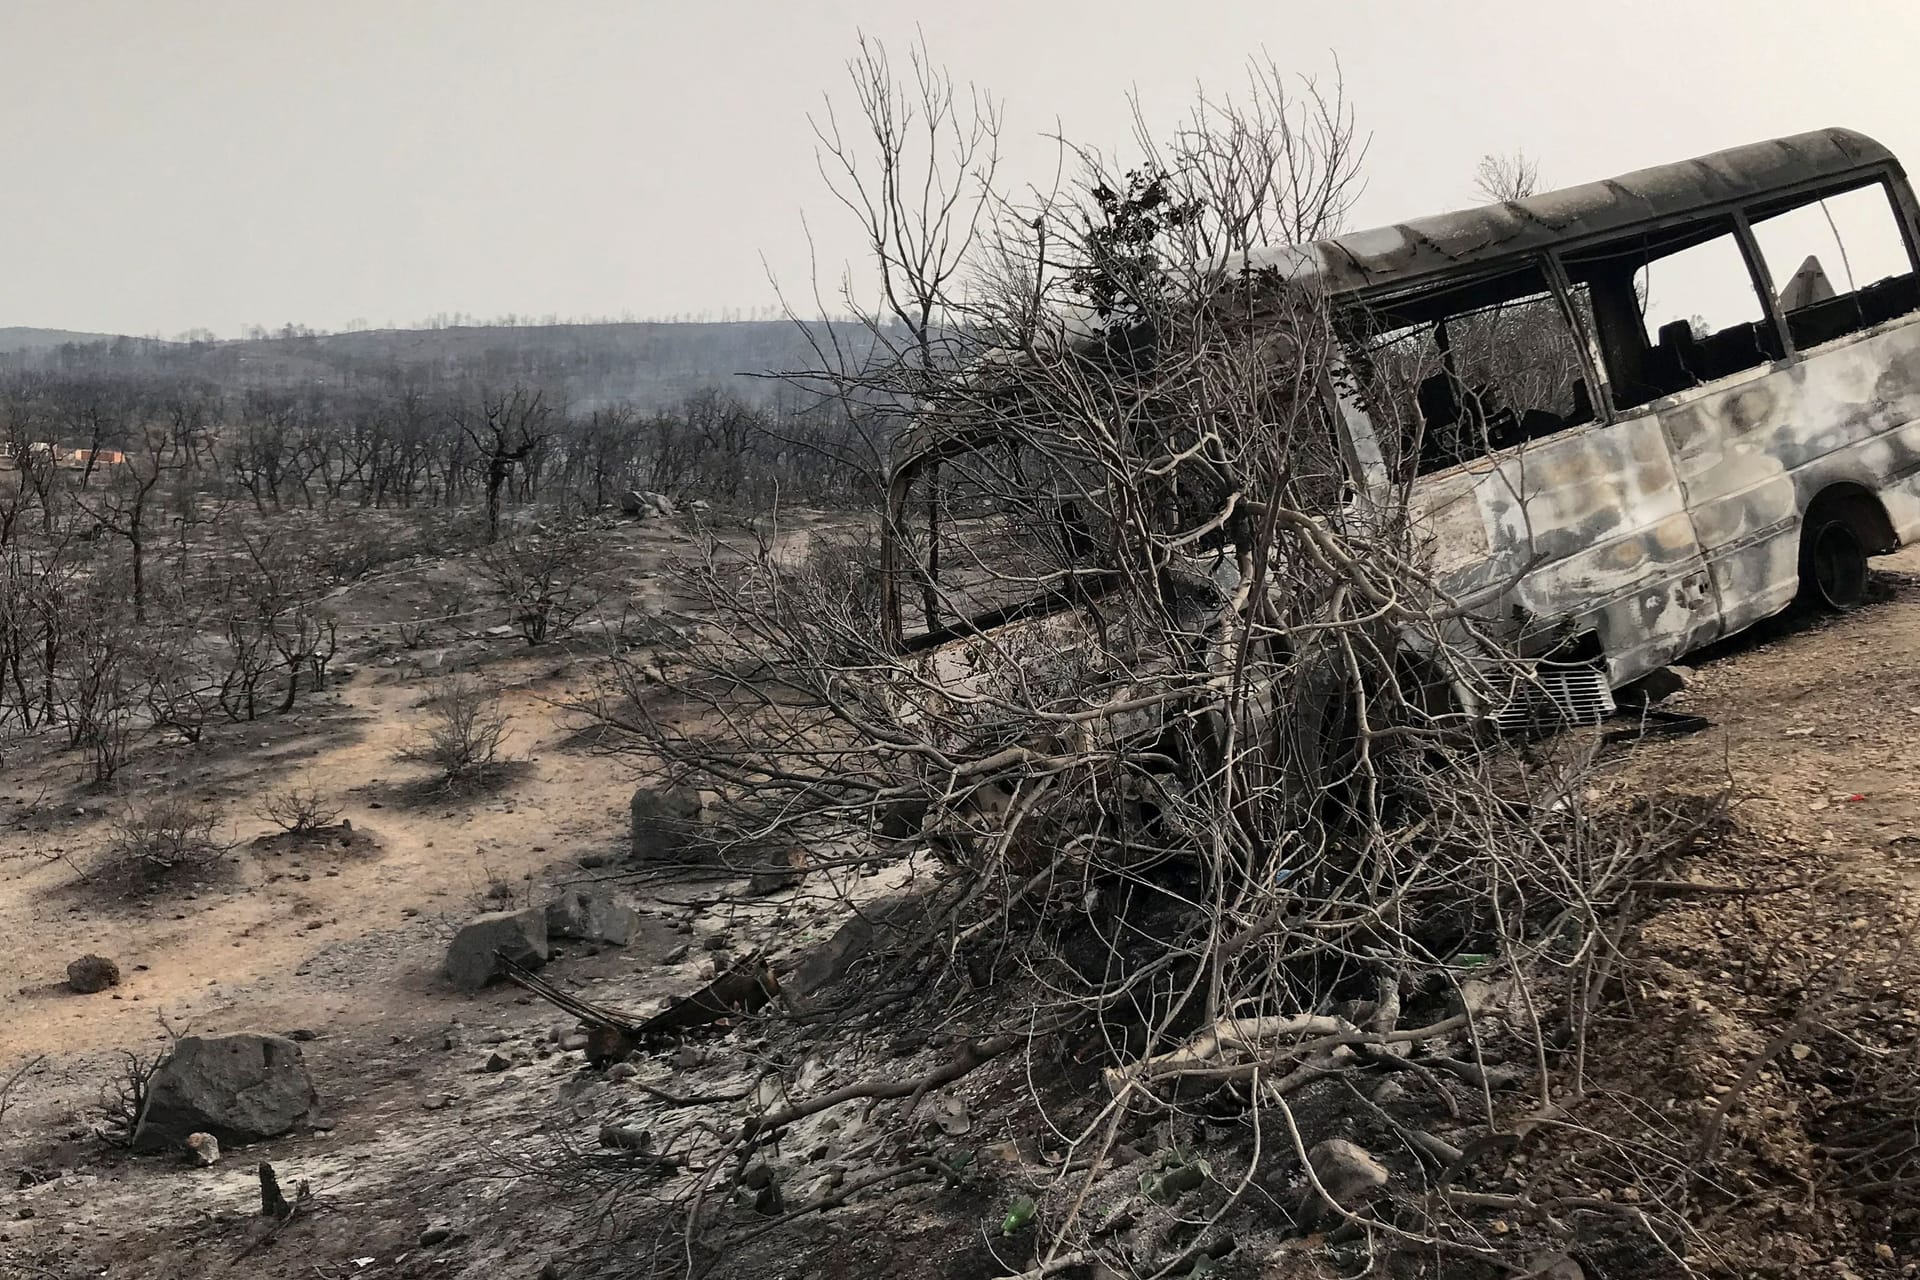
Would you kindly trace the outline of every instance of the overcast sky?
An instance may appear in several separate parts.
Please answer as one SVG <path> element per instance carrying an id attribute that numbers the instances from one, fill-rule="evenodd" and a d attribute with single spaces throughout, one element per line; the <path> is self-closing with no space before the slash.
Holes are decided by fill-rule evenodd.
<path id="1" fill-rule="evenodd" d="M 0 323 L 167 335 L 198 326 L 231 336 L 247 324 L 408 324 L 438 313 L 649 316 L 756 309 L 773 301 L 762 258 L 786 284 L 803 285 L 809 272 L 803 212 L 829 259 L 856 251 L 815 170 L 807 113 L 846 84 L 842 65 L 862 29 L 902 52 L 919 26 L 935 58 L 1005 102 L 1007 174 L 1042 182 L 1052 173 L 1051 131 L 1108 148 L 1126 141 L 1126 93 L 1137 91 L 1150 121 L 1172 121 L 1199 85 L 1230 87 L 1254 50 L 1308 74 L 1329 75 L 1336 54 L 1372 147 L 1358 225 L 1469 205 L 1479 155 L 1524 148 L 1558 186 L 1779 134 L 1844 123 L 1920 164 L 1920 7 L 1911 0 L 1462 3 L 1259 0 L 983 0 L 941 5 L 885 0 L 0 0 Z"/>

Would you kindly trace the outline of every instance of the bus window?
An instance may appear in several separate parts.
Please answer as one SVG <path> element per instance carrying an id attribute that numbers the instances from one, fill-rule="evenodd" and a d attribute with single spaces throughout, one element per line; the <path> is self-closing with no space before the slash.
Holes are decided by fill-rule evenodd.
<path id="1" fill-rule="evenodd" d="M 1359 398 L 1397 476 L 1422 475 L 1592 421 L 1592 400 L 1579 356 L 1579 343 L 1539 267 L 1530 265 L 1490 278 L 1451 282 L 1373 304 L 1348 316 L 1349 360 Z"/>
<path id="2" fill-rule="evenodd" d="M 1624 410 L 1783 357 L 1730 219 L 1720 217 L 1681 227 L 1641 233 L 1627 240 L 1568 256 L 1564 261 L 1571 280 L 1587 285 L 1616 407 Z"/>
<path id="3" fill-rule="evenodd" d="M 1752 229 L 1778 294 L 1778 302 L 1796 349 L 1809 348 L 1920 308 L 1920 285 L 1886 185 L 1876 181 L 1868 185 L 1803 201 L 1786 209 L 1753 218 Z"/>

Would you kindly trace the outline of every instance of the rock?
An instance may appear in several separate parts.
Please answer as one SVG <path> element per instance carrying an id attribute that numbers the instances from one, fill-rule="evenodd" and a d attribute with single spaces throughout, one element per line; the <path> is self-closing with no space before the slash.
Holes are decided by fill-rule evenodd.
<path id="1" fill-rule="evenodd" d="M 630 1063 L 619 1062 L 612 1065 L 607 1072 L 607 1079 L 611 1082 L 618 1082 L 635 1077 L 638 1073 L 638 1069 Z"/>
<path id="2" fill-rule="evenodd" d="M 549 954 L 546 912 L 535 907 L 518 911 L 489 913 L 477 916 L 460 929 L 448 947 L 446 974 L 456 987 L 470 991 L 478 990 L 503 974 L 502 956 L 530 969 L 544 964 Z"/>
<path id="3" fill-rule="evenodd" d="M 429 1226 L 422 1231 L 419 1237 L 419 1246 L 425 1248 L 434 1247 L 448 1242 L 453 1235 L 453 1230 L 450 1226 L 443 1224 L 435 1224 Z"/>
<path id="4" fill-rule="evenodd" d="M 500 1073 L 509 1069 L 512 1064 L 511 1058 L 495 1050 L 490 1054 L 483 1064 L 483 1070 L 488 1073 Z"/>
<path id="5" fill-rule="evenodd" d="M 572 886 L 547 905 L 545 911 L 548 936 L 627 946 L 638 929 L 639 917 L 635 910 L 616 901 L 610 892 L 602 886 Z"/>
<path id="6" fill-rule="evenodd" d="M 202 1132 L 234 1145 L 285 1134 L 306 1118 L 319 1101 L 298 1045 L 282 1037 L 257 1034 L 237 1034 L 217 1037 L 182 1037 L 151 1079 L 148 1098 L 134 1135 L 135 1150 L 155 1151 L 183 1144 L 191 1134 Z"/>
<path id="7" fill-rule="evenodd" d="M 628 490 L 621 494 L 619 501 L 623 514 L 637 519 L 670 518 L 677 514 L 676 505 L 666 495 L 651 491 Z"/>
<path id="8" fill-rule="evenodd" d="M 899 946 L 929 926 L 942 901 L 935 894 L 922 891 L 894 894 L 862 907 L 827 940 L 801 957 L 783 987 L 790 995 L 809 996 L 841 980 L 860 959 L 877 950 L 884 952 Z"/>
<path id="9" fill-rule="evenodd" d="M 1389 1076 L 1376 1086 L 1371 1095 L 1372 1101 L 1377 1105 L 1384 1107 L 1404 1101 L 1408 1096 L 1408 1091 L 1405 1085 L 1395 1077 Z"/>
<path id="10" fill-rule="evenodd" d="M 1388 1170 L 1365 1149 L 1346 1139 L 1326 1139 L 1314 1145 L 1308 1154 L 1309 1165 L 1320 1185 L 1341 1209 L 1352 1212 L 1362 1207 L 1385 1187 L 1389 1178 Z M 1303 1225 L 1311 1227 L 1332 1214 L 1319 1195 L 1310 1185 L 1301 1217 Z"/>
<path id="11" fill-rule="evenodd" d="M 117 963 L 110 959 L 94 954 L 88 954 L 70 962 L 66 969 L 68 986 L 74 991 L 81 994 L 94 994 L 120 983 L 120 971 Z"/>
<path id="12" fill-rule="evenodd" d="M 705 797 L 697 790 L 685 787 L 660 787 L 644 786 L 636 790 L 630 802 L 630 834 L 631 856 L 636 860 L 654 862 L 700 861 L 695 855 L 698 838 L 702 831 L 707 808 Z"/>
<path id="13" fill-rule="evenodd" d="M 196 1132 L 188 1136 L 184 1144 L 189 1155 L 190 1160 L 199 1167 L 208 1167 L 217 1163 L 221 1155 L 218 1140 L 213 1135 L 203 1132 Z"/>
<path id="14" fill-rule="evenodd" d="M 805 849 L 797 846 L 772 854 L 767 860 L 767 866 L 753 874 L 748 884 L 748 894 L 755 896 L 762 896 L 797 886 L 804 880 L 809 862 Z"/>
<path id="15" fill-rule="evenodd" d="M 651 1145 L 651 1132 L 635 1126 L 609 1123 L 602 1125 L 598 1135 L 599 1146 L 613 1150 L 646 1151 Z"/>
<path id="16" fill-rule="evenodd" d="M 1616 697 L 1623 705 L 1644 707 L 1655 705 L 1688 690 L 1695 682 L 1694 672 L 1689 668 L 1681 666 L 1669 666 L 1651 671 L 1619 691 Z"/>
<path id="17" fill-rule="evenodd" d="M 666 954 L 660 963 L 670 965 L 677 964 L 685 960 L 690 950 L 690 945 L 686 943 L 681 943 Z"/>

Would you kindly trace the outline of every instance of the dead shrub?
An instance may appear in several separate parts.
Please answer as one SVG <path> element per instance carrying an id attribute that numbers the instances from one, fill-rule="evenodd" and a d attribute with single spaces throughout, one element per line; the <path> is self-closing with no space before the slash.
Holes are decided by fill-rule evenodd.
<path id="1" fill-rule="evenodd" d="M 14 1070 L 4 1081 L 0 1081 L 0 1119 L 3 1119 L 14 1104 L 14 1092 L 24 1078 L 42 1066 L 45 1061 L 45 1054 L 40 1054 L 29 1059 Z"/>
<path id="2" fill-rule="evenodd" d="M 183 871 L 206 869 L 219 861 L 232 848 L 232 842 L 221 837 L 217 816 L 186 795 L 175 792 L 144 800 L 129 799 L 112 823 L 112 839 L 106 851 L 103 869 L 145 879 L 161 879 Z"/>
<path id="3" fill-rule="evenodd" d="M 292 836 L 307 836 L 331 828 L 338 820 L 342 811 L 309 777 L 304 777 L 264 796 L 256 812 L 258 816 L 276 826 L 282 834 Z"/>
<path id="4" fill-rule="evenodd" d="M 552 530 L 540 529 L 499 542 L 482 553 L 481 562 L 494 587 L 512 610 L 512 620 L 530 646 L 568 635 L 577 621 L 598 603 L 603 591 L 594 567 L 594 550 L 589 530 L 577 527 Z"/>
<path id="5" fill-rule="evenodd" d="M 94 1131 L 102 1141 L 113 1147 L 130 1148 L 147 1104 L 153 1078 L 171 1056 L 173 1047 L 171 1043 L 157 1052 L 145 1054 L 130 1050 L 119 1050 L 120 1060 L 112 1076 L 100 1087 L 102 1122 Z"/>
<path id="6" fill-rule="evenodd" d="M 441 679 L 423 704 L 429 716 L 418 740 L 398 753 L 400 759 L 430 766 L 436 771 L 443 787 L 476 782 L 496 774 L 508 763 L 501 753 L 511 719 L 501 711 L 499 691 L 477 677 L 461 674 Z"/>

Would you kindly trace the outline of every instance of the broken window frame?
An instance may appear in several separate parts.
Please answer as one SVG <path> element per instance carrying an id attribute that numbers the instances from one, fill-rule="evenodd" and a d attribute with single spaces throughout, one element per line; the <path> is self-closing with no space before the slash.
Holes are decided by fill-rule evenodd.
<path id="1" fill-rule="evenodd" d="M 1648 222 L 1630 230 L 1556 247 L 1546 253 L 1569 283 L 1568 259 L 1599 255 L 1611 246 L 1628 247 L 1636 238 L 1722 224 L 1741 254 L 1762 315 L 1753 324 L 1764 322 L 1776 352 L 1749 366 L 1622 406 L 1614 394 L 1621 374 L 1595 333 L 1594 358 L 1607 382 L 1606 395 L 1596 402 L 1596 415 L 1609 421 L 1645 414 L 1673 396 L 1689 395 L 1757 370 L 1781 369 L 1805 358 L 1808 348 L 1822 346 L 1824 341 L 1807 344 L 1796 343 L 1787 314 L 1779 306 L 1778 285 L 1753 230 L 1754 222 L 1854 191 L 1877 187 L 1886 195 L 1912 271 L 1920 278 L 1920 213 L 1904 175 L 1896 166 L 1877 164 L 1848 175 L 1782 186 L 1769 193 Z"/>
<path id="2" fill-rule="evenodd" d="M 1611 422 L 1611 400 L 1597 341 L 1574 299 L 1576 286 L 1569 280 L 1554 250 L 1520 255 L 1404 285 L 1360 292 L 1340 301 L 1351 310 L 1366 311 L 1370 306 L 1458 290 L 1478 278 L 1489 282 L 1534 271 L 1545 287 L 1532 296 L 1552 299 L 1578 365 L 1577 376 L 1586 384 L 1590 415 L 1585 419 L 1504 447 L 1495 447 L 1439 468 L 1409 471 L 1402 462 L 1390 461 L 1382 428 L 1357 391 L 1356 339 L 1343 334 L 1341 361 L 1327 387 L 1338 405 L 1337 420 L 1353 439 L 1350 450 L 1362 474 L 1374 478 L 1368 488 L 1379 492 L 1464 468 L 1472 469 L 1541 441 L 1556 439 Z M 1484 308 L 1459 312 L 1466 316 Z"/>
<path id="3" fill-rule="evenodd" d="M 1810 349 L 1862 333 L 1890 320 L 1920 313 L 1920 306 L 1802 345 L 1792 333 L 1791 314 L 1780 306 L 1779 289 L 1752 225 L 1859 191 L 1877 189 L 1884 198 L 1906 254 L 1908 273 L 1920 284 L 1920 214 L 1913 203 L 1911 191 L 1900 172 L 1883 166 L 1838 180 L 1806 185 L 1749 202 L 1740 210 L 1740 223 L 1753 269 L 1767 282 L 1763 299 L 1786 352 L 1785 362 L 1797 362 Z M 1853 287 L 1840 297 L 1857 297 L 1866 287 L 1852 280 Z M 1846 248 L 1836 228 L 1835 239 L 1843 255 Z"/>

